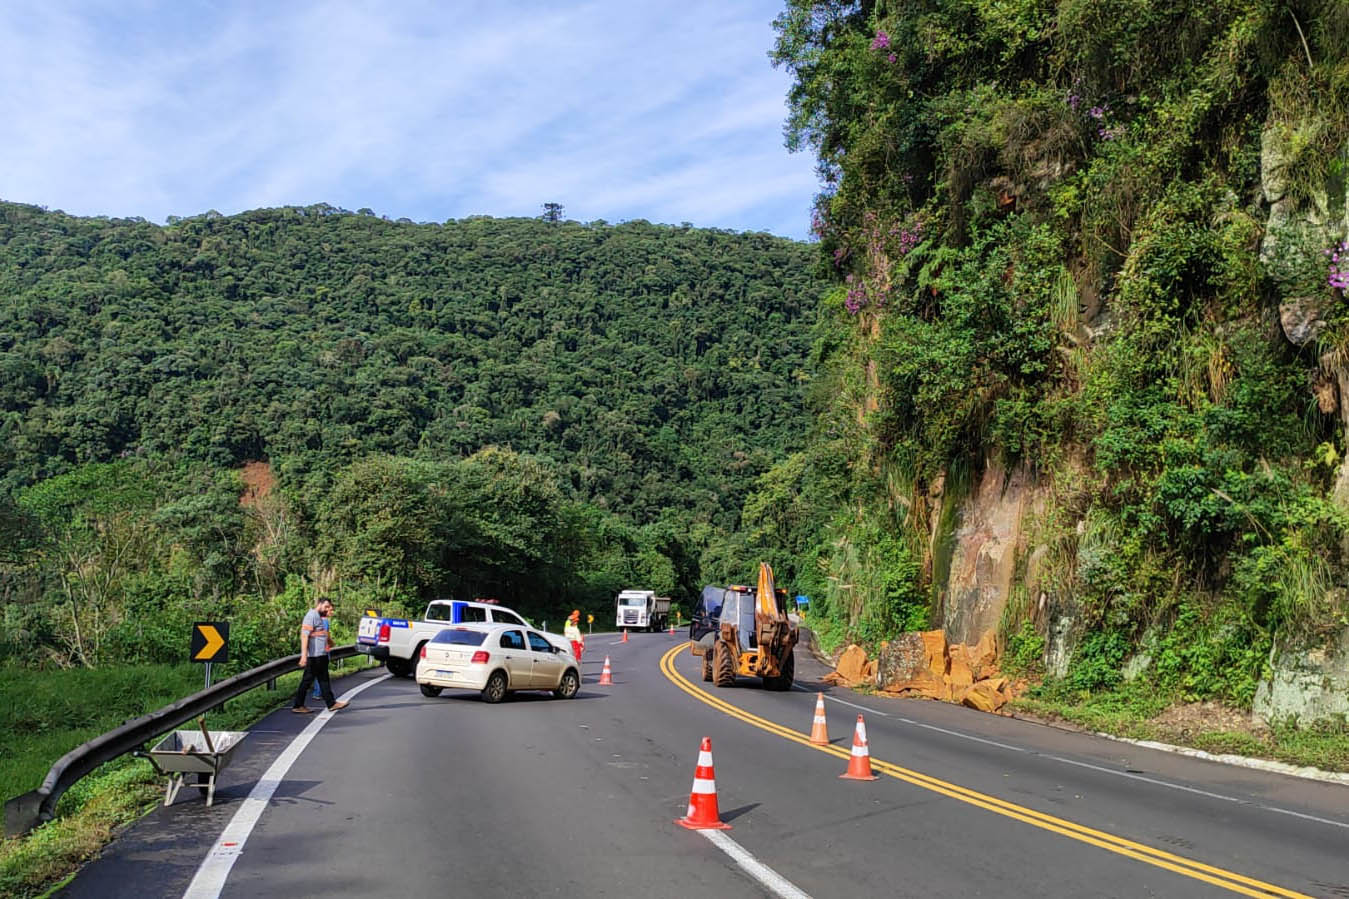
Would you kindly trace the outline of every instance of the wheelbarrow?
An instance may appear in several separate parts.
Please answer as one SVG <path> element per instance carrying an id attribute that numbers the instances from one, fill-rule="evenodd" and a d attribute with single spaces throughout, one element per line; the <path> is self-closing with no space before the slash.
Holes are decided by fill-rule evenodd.
<path id="1" fill-rule="evenodd" d="M 196 787 L 205 791 L 206 807 L 212 806 L 217 777 L 228 764 L 234 752 L 242 743 L 248 732 L 224 731 L 208 731 L 202 720 L 200 731 L 180 730 L 168 734 L 148 752 L 136 753 L 148 759 L 159 775 L 168 777 L 164 803 L 165 807 L 173 803 L 188 774 L 197 774 Z"/>

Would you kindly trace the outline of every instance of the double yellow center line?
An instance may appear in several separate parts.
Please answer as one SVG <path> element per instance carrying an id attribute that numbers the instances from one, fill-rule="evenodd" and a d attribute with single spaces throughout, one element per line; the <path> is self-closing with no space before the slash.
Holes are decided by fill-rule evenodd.
<path id="1" fill-rule="evenodd" d="M 948 782 L 872 757 L 873 771 L 1075 840 L 1247 896 L 1260 897 L 1278 896 L 1293 899 L 1311 899 L 1304 894 L 1148 846 Z M 845 759 L 849 758 L 849 749 L 811 744 L 807 735 L 747 712 L 697 687 L 676 670 L 673 659 L 688 646 L 683 643 L 666 652 L 659 662 L 662 672 L 673 684 L 694 698 L 736 719 L 798 744 Z"/>

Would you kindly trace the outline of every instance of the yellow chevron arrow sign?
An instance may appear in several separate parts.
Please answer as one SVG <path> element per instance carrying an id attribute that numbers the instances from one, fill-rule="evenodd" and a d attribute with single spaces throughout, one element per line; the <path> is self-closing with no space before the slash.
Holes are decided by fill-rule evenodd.
<path id="1" fill-rule="evenodd" d="M 203 662 L 222 662 L 228 660 L 228 650 L 229 622 L 199 622 L 194 624 L 190 647 L 190 657 L 192 661 Z"/>

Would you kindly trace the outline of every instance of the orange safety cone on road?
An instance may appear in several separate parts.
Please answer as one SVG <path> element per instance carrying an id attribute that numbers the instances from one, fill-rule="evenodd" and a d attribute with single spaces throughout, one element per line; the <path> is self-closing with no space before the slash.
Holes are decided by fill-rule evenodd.
<path id="1" fill-rule="evenodd" d="M 620 642 L 627 643 L 629 638 L 627 629 L 623 629 L 622 637 Z"/>
<path id="2" fill-rule="evenodd" d="M 857 721 L 848 769 L 840 778 L 858 780 L 875 780 L 879 778 L 872 773 L 870 762 L 869 749 L 863 716 L 859 713 Z"/>
<path id="3" fill-rule="evenodd" d="M 703 737 L 688 806 L 686 816 L 674 822 L 688 829 L 731 829 L 731 826 L 720 820 L 716 790 L 714 768 L 709 737 Z"/>
<path id="4" fill-rule="evenodd" d="M 816 745 L 829 745 L 830 741 L 827 732 L 827 727 L 823 694 L 817 692 L 817 702 L 815 708 L 810 737 L 810 743 Z"/>
<path id="5" fill-rule="evenodd" d="M 674 623 L 670 623 L 669 630 L 668 634 L 672 636 L 676 634 L 676 629 Z"/>
<path id="6" fill-rule="evenodd" d="M 611 673 L 610 658 L 606 655 L 601 675 L 597 685 L 613 685 Z"/>

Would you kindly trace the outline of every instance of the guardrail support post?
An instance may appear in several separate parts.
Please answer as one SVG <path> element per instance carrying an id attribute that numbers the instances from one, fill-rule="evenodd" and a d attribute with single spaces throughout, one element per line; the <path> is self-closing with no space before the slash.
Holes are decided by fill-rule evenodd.
<path id="1" fill-rule="evenodd" d="M 43 795 L 38 791 L 31 791 L 6 802 L 4 806 L 4 836 L 15 837 L 25 834 L 40 822 L 40 808 Z"/>

